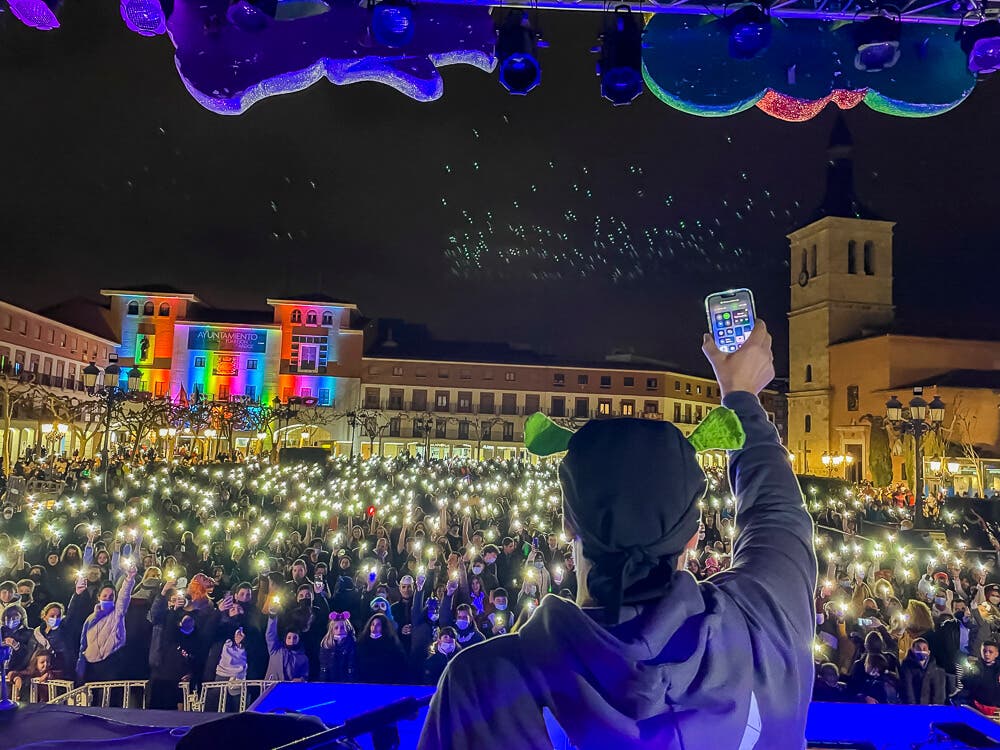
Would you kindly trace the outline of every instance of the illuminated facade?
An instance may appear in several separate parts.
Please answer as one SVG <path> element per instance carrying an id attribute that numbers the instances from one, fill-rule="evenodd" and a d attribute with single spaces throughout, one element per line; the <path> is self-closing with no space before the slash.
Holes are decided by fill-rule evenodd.
<path id="1" fill-rule="evenodd" d="M 92 361 L 102 368 L 117 358 L 123 387 L 135 367 L 141 372 L 141 391 L 178 403 L 240 401 L 280 406 L 283 414 L 254 446 L 255 434 L 236 435 L 236 448 L 264 448 L 277 443 L 290 446 L 319 445 L 341 453 L 393 455 L 403 451 L 441 456 L 511 457 L 520 454 L 525 418 L 538 410 L 574 425 L 587 419 L 624 416 L 673 421 L 686 435 L 721 401 L 715 380 L 674 371 L 657 362 L 623 360 L 584 364 L 550 361 L 530 352 L 494 345 L 426 341 L 427 346 L 400 350 L 390 331 L 387 340 L 373 321 L 364 327 L 356 305 L 317 294 L 268 299 L 269 311 L 227 311 L 207 307 L 193 294 L 166 288 L 102 289 L 109 306 L 90 306 L 89 311 L 108 326 L 107 338 L 88 343 L 68 376 L 73 390 L 82 391 L 81 367 Z M 45 358 L 6 347 L 0 354 L 42 373 L 65 371 Z M 58 450 L 95 452 L 98 440 L 83 445 L 59 444 Z M 763 397 L 771 415 L 784 413 L 776 393 Z M 177 443 L 198 438 L 181 433 Z M 18 444 L 30 444 L 34 433 Z M 55 331 L 63 325 L 49 320 Z"/>

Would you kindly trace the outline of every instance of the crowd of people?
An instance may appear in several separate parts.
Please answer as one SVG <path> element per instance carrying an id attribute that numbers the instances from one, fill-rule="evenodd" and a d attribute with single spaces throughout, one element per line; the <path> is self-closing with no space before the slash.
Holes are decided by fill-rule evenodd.
<path id="1" fill-rule="evenodd" d="M 120 463 L 112 477 L 82 459 L 39 459 L 18 472 L 63 476 L 67 490 L 58 498 L 5 499 L 0 537 L 0 639 L 9 647 L 8 676 L 23 700 L 29 680 L 48 681 L 149 680 L 148 706 L 173 709 L 180 701 L 179 683 L 245 679 L 436 684 L 449 660 L 462 649 L 520 628 L 547 592 L 574 599 L 578 587 L 572 549 L 562 532 L 561 501 L 555 462 L 435 460 L 403 456 L 390 459 L 331 458 L 326 464 L 272 465 L 266 461 L 204 465 L 150 460 Z M 933 704 L 962 700 L 987 712 L 1000 710 L 1000 594 L 990 557 L 965 555 L 941 545 L 920 571 L 921 558 L 887 533 L 884 544 L 860 535 L 845 483 L 805 492 L 819 527 L 817 546 L 824 566 L 816 596 L 816 700 Z M 703 526 L 698 548 L 689 553 L 685 567 L 700 581 L 728 568 L 735 529 L 734 504 L 723 472 L 714 471 L 702 506 Z M 949 530 L 974 538 L 969 527 Z"/>

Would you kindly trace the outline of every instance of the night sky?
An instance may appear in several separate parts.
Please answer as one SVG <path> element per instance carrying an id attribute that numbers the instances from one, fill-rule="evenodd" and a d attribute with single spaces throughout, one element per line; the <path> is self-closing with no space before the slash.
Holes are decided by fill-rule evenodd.
<path id="1" fill-rule="evenodd" d="M 628 349 L 699 369 L 704 294 L 740 284 L 755 289 L 759 311 L 776 331 L 779 370 L 784 359 L 788 286 L 786 231 L 806 221 L 821 199 L 833 108 L 805 124 L 786 124 L 755 110 L 722 120 L 695 117 L 671 110 L 647 92 L 631 107 L 614 109 L 599 97 L 591 48 L 600 19 L 588 13 L 551 13 L 541 17 L 551 48 L 542 51 L 543 85 L 527 97 L 510 97 L 489 74 L 470 68 L 444 68 L 444 98 L 421 104 L 376 83 L 337 88 L 324 81 L 303 92 L 262 101 L 240 117 L 219 117 L 194 102 L 178 78 L 168 38 L 141 39 L 123 27 L 114 2 L 74 3 L 64 11 L 60 31 L 29 32 L 8 15 L 0 16 L 0 90 L 2 298 L 33 309 L 112 286 L 162 283 L 184 288 L 221 307 L 263 307 L 265 297 L 314 290 L 355 301 L 365 315 L 425 322 L 438 337 L 512 341 L 566 357 L 597 358 L 614 349 Z M 987 80 L 954 112 L 926 120 L 891 118 L 860 107 L 845 114 L 854 137 L 858 192 L 876 213 L 897 221 L 895 252 L 897 305 L 954 319 L 958 336 L 964 321 L 995 311 L 997 229 L 995 125 L 1000 108 L 1000 83 Z M 576 263 L 551 260 L 571 252 Z"/>

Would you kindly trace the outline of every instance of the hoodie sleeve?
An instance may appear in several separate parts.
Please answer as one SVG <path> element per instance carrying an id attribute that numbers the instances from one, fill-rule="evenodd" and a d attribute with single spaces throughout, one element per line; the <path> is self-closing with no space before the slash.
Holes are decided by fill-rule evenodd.
<path id="1" fill-rule="evenodd" d="M 744 448 L 730 453 L 730 481 L 736 496 L 736 528 L 731 569 L 718 578 L 720 587 L 736 600 L 748 615 L 768 629 L 781 641 L 792 635 L 803 642 L 811 638 L 815 627 L 813 600 L 817 576 L 813 522 L 806 509 L 802 493 L 775 428 L 769 421 L 757 397 L 747 392 L 733 392 L 723 398 L 723 404 L 736 412 L 747 434 Z"/>

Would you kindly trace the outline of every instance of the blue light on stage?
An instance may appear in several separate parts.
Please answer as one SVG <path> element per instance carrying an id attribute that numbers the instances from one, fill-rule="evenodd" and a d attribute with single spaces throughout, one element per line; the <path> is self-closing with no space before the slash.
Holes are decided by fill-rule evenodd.
<path id="1" fill-rule="evenodd" d="M 968 69 L 975 74 L 988 74 L 1000 70 L 1000 20 L 992 19 L 959 31 L 959 37 L 962 48 L 968 57 Z"/>
<path id="2" fill-rule="evenodd" d="M 227 19 L 236 27 L 245 31 L 260 31 L 267 27 L 275 18 L 277 5 L 277 0 L 240 0 L 230 4 L 227 13 Z"/>
<path id="3" fill-rule="evenodd" d="M 748 4 L 743 6 L 733 13 L 725 17 L 723 22 L 729 29 L 729 55 L 735 59 L 750 60 L 760 55 L 770 46 L 772 35 L 771 19 L 765 5 Z"/>
<path id="4" fill-rule="evenodd" d="M 120 14 L 127 27 L 131 30 L 144 36 L 151 36 L 160 35 L 166 32 L 166 14 L 159 0 L 121 0 L 120 7 Z"/>
<path id="5" fill-rule="evenodd" d="M 538 35 L 531 25 L 526 11 L 512 9 L 499 30 L 496 50 L 499 63 L 499 82 L 509 93 L 516 95 L 525 95 L 540 84 L 541 74 L 541 66 L 536 56 L 536 49 L 538 45 Z"/>
<path id="6" fill-rule="evenodd" d="M 601 58 L 598 64 L 598 73 L 601 78 L 601 95 L 617 106 L 629 104 L 643 92 L 642 65 L 642 34 L 641 23 L 627 5 L 621 5 L 606 19 L 600 47 Z"/>
<path id="7" fill-rule="evenodd" d="M 854 38 L 857 45 L 857 54 L 855 58 L 855 69 L 867 72 L 877 72 L 891 68 L 898 62 L 900 55 L 901 22 L 885 15 L 876 15 L 862 22 L 854 24 L 853 29 Z"/>
<path id="8" fill-rule="evenodd" d="M 415 31 L 414 13 L 413 6 L 405 0 L 388 0 L 370 6 L 372 10 L 371 31 L 373 36 L 378 43 L 392 48 L 404 47 L 412 41 Z"/>

